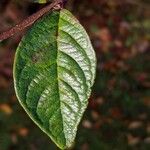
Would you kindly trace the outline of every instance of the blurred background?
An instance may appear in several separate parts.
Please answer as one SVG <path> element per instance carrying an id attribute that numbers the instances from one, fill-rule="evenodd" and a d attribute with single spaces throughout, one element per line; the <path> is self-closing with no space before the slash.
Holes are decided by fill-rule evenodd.
<path id="1" fill-rule="evenodd" d="M 66 8 L 72 11 L 74 15 L 78 18 L 87 31 L 91 39 L 97 55 L 97 74 L 95 83 L 88 107 L 80 124 L 76 140 L 72 149 L 73 150 L 150 150 L 150 54 L 150 47 L 149 43 L 150 39 L 150 0 L 68 0 Z M 12 76 L 12 68 L 15 50 L 25 31 L 17 34 L 11 38 L 0 43 L 0 150 L 56 150 L 58 149 L 42 131 L 31 121 L 18 102 L 14 92 Z M 0 0 L 0 33 L 18 23 L 44 6 L 42 5 L 30 3 L 26 0 Z"/>

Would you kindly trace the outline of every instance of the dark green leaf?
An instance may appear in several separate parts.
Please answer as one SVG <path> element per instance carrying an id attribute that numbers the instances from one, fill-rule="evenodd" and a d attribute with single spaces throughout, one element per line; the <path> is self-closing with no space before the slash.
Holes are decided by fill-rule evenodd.
<path id="1" fill-rule="evenodd" d="M 55 11 L 45 16 L 34 24 L 34 25 L 22 40 L 17 50 L 14 65 L 14 80 L 16 93 L 20 103 L 35 123 L 62 149 L 70 147 L 74 140 L 76 135 L 77 127 L 86 108 L 95 76 L 96 59 L 95 54 L 88 36 L 84 29 L 73 15 L 68 10 L 62 10 L 60 11 Z"/>

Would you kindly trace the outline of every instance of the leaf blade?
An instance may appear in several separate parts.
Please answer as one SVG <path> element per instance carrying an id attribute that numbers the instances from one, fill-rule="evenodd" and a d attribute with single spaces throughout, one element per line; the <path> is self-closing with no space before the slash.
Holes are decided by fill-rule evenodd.
<path id="1" fill-rule="evenodd" d="M 41 3 L 39 4 L 50 2 L 52 0 L 29 0 L 35 3 Z"/>
<path id="2" fill-rule="evenodd" d="M 29 115 L 33 120 L 59 147 L 63 149 L 67 147 L 70 147 L 76 136 L 77 127 L 86 108 L 88 103 L 88 98 L 90 94 L 91 88 L 93 84 L 95 76 L 95 71 L 96 61 L 94 52 L 87 34 L 83 28 L 79 23 L 73 16 L 73 15 L 66 10 L 55 11 L 45 16 L 35 24 L 31 30 L 27 34 L 20 43 L 16 53 L 16 57 L 14 65 L 14 80 L 16 93 L 20 103 Z M 66 22 L 70 20 L 75 25 L 72 25 Z"/>

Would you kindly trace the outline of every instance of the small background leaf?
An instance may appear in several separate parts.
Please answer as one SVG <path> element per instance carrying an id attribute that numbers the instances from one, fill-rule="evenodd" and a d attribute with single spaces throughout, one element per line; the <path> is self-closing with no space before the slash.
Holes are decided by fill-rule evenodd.
<path id="1" fill-rule="evenodd" d="M 53 0 L 29 0 L 29 1 L 37 3 L 46 3 L 51 1 Z"/>

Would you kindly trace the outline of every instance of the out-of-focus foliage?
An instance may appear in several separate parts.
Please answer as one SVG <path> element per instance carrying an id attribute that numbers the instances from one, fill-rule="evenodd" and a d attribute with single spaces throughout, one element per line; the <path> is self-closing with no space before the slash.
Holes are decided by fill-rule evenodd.
<path id="1" fill-rule="evenodd" d="M 150 26 L 149 15 L 149 0 L 86 0 L 69 0 L 67 6 L 80 21 L 82 25 L 86 28 L 90 36 L 98 58 L 97 76 L 95 84 L 88 108 L 81 123 L 73 150 L 149 150 L 150 148 L 150 65 L 150 49 L 149 42 L 150 38 L 149 31 Z M 56 149 L 55 145 L 34 125 L 20 106 L 14 94 L 12 78 L 12 66 L 15 50 L 23 33 L 19 33 L 11 39 L 7 40 L 0 44 L 0 150 L 35 150 Z M 39 9 L 40 5 L 29 3 L 25 0 L 3 0 L 0 4 L 0 31 L 6 29 L 20 21 Z"/>

